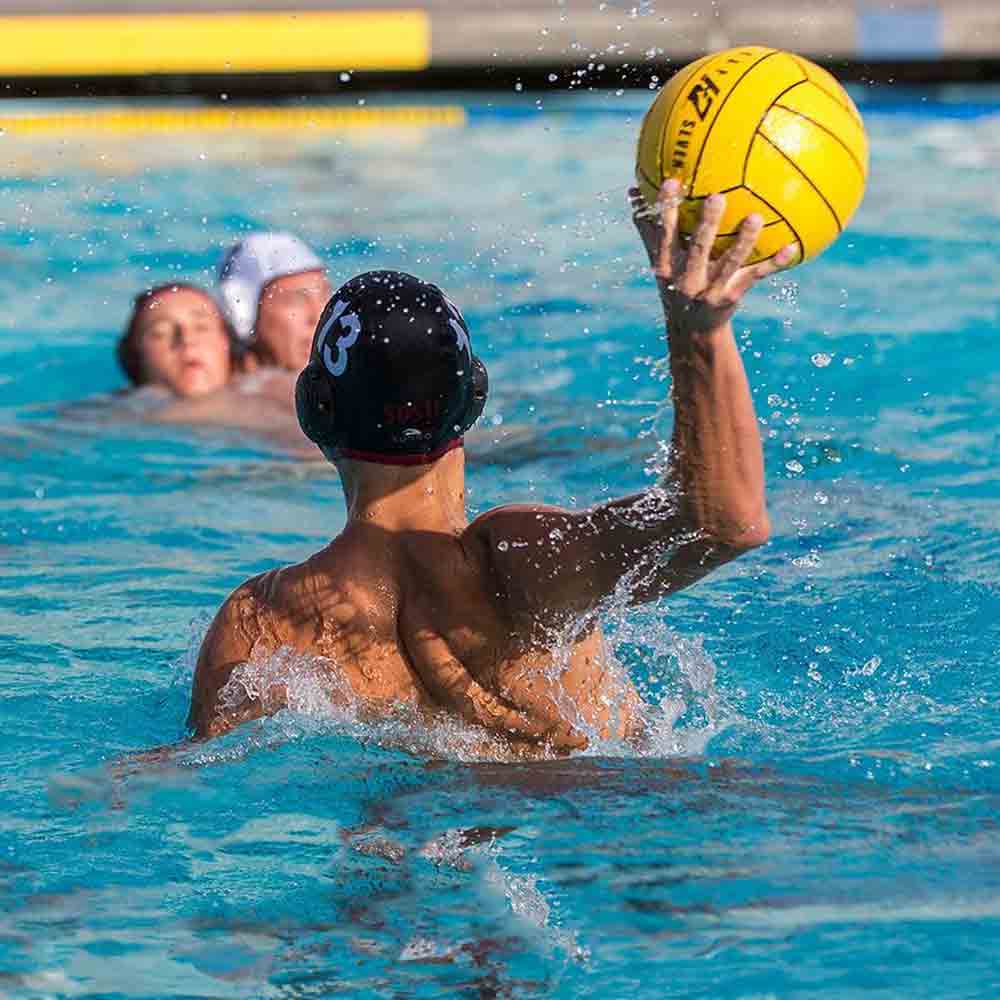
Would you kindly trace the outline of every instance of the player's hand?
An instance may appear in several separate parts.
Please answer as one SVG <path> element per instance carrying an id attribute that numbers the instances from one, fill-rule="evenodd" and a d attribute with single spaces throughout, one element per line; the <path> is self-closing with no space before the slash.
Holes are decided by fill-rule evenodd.
<path id="1" fill-rule="evenodd" d="M 769 259 L 750 266 L 746 264 L 764 224 L 760 215 L 749 215 L 741 224 L 734 242 L 718 259 L 712 260 L 710 255 L 725 208 L 725 195 L 713 194 L 704 201 L 700 221 L 689 240 L 679 232 L 678 215 L 682 198 L 679 181 L 672 179 L 664 182 L 654 210 L 648 208 L 636 187 L 628 190 L 634 222 L 646 248 L 668 317 L 672 332 L 708 333 L 726 326 L 746 292 L 755 284 L 793 261 L 799 251 L 795 244 L 788 245 Z"/>

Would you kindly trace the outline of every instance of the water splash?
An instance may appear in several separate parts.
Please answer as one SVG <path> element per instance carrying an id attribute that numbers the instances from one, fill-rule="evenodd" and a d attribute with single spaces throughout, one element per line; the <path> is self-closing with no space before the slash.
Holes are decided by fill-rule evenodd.
<path id="1" fill-rule="evenodd" d="M 526 923 L 536 932 L 532 937 L 544 948 L 560 954 L 570 961 L 585 963 L 590 959 L 590 950 L 580 944 L 576 932 L 560 926 L 554 906 L 540 886 L 538 877 L 528 874 L 516 874 L 503 863 L 501 842 L 493 835 L 479 842 L 470 838 L 470 830 L 450 829 L 424 845 L 418 853 L 439 868 L 449 868 L 464 872 L 478 870 L 484 887 L 488 892 L 502 897 L 513 916 Z M 441 944 L 418 938 L 410 941 L 404 950 L 413 955 L 424 953 L 424 948 L 439 949 Z"/>
<path id="2" fill-rule="evenodd" d="M 575 932 L 558 926 L 553 919 L 553 909 L 548 899 L 539 887 L 537 879 L 530 875 L 519 875 L 508 870 L 500 864 L 499 850 L 496 844 L 491 844 L 486 849 L 490 856 L 485 872 L 486 886 L 504 897 L 514 915 L 540 931 L 546 944 L 551 948 L 560 952 L 573 961 L 584 963 L 590 958 L 589 949 L 581 945 Z"/>
<path id="3" fill-rule="evenodd" d="M 265 747 L 323 734 L 346 736 L 361 744 L 433 759 L 461 762 L 499 762 L 523 759 L 502 737 L 445 713 L 429 716 L 409 706 L 398 706 L 390 715 L 374 717 L 369 706 L 356 698 L 335 663 L 285 647 L 237 666 L 219 695 L 222 708 L 232 712 L 249 700 L 259 700 L 272 716 L 243 726 L 225 738 L 200 745 L 190 762 L 202 764 L 242 756 Z M 700 637 L 682 637 L 664 624 L 660 613 L 637 615 L 628 598 L 632 581 L 626 578 L 598 614 L 606 632 L 605 655 L 607 669 L 622 676 L 628 673 L 644 701 L 639 711 L 645 729 L 641 739 L 607 738 L 580 716 L 576 705 L 557 684 L 578 639 L 593 628 L 595 615 L 583 617 L 552 637 L 553 659 L 545 673 L 562 715 L 588 737 L 589 745 L 580 755 L 612 757 L 660 757 L 703 753 L 711 739 L 739 717 L 724 706 L 716 687 L 716 668 Z M 189 685 L 208 620 L 206 615 L 194 621 L 187 650 L 176 662 L 172 686 Z M 618 732 L 625 705 L 620 701 L 608 704 L 609 731 Z M 539 752 L 540 759 L 556 757 L 551 753 Z"/>

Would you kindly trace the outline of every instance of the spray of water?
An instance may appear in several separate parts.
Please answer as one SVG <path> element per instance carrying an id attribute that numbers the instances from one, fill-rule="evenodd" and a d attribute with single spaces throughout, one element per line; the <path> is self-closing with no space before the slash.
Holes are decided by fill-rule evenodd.
<path id="1" fill-rule="evenodd" d="M 724 704 L 717 690 L 715 665 L 699 637 L 681 636 L 665 624 L 663 609 L 656 606 L 637 615 L 630 598 L 635 581 L 630 575 L 600 610 L 567 624 L 559 633 L 550 637 L 553 655 L 544 675 L 561 715 L 589 739 L 584 756 L 637 756 L 660 757 L 703 753 L 710 739 L 737 718 Z M 335 662 L 284 647 L 272 653 L 256 656 L 235 668 L 219 696 L 223 709 L 234 711 L 249 700 L 258 700 L 272 717 L 241 727 L 228 739 L 200 745 L 196 755 L 200 762 L 244 755 L 263 743 L 269 745 L 325 732 L 347 736 L 364 745 L 403 751 L 417 756 L 461 762 L 484 762 L 522 759 L 502 737 L 445 713 L 429 716 L 408 706 L 374 717 L 369 706 L 357 699 Z M 568 665 L 576 642 L 593 628 L 597 618 L 605 634 L 605 661 L 611 673 L 628 674 L 644 699 L 640 711 L 644 733 L 637 739 L 609 739 L 581 716 L 575 703 L 562 689 L 558 680 Z M 192 624 L 191 641 L 176 666 L 175 686 L 189 685 L 207 620 L 200 618 Z M 620 701 L 607 704 L 610 732 L 617 732 L 625 706 Z M 610 690 L 625 691 L 625 685 L 610 684 Z"/>

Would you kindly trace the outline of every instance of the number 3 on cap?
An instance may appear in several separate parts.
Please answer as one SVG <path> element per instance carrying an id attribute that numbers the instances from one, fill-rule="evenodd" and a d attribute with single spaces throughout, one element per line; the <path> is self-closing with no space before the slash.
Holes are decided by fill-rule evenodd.
<path id="1" fill-rule="evenodd" d="M 339 300 L 335 303 L 332 313 L 322 328 L 319 339 L 321 356 L 327 370 L 335 377 L 339 377 L 346 371 L 348 360 L 348 349 L 355 344 L 361 332 L 360 320 L 355 313 L 344 313 L 348 303 Z M 342 328 L 348 332 L 336 340 L 334 345 L 338 351 L 334 358 L 327 340 L 334 324 L 338 319 Z"/>

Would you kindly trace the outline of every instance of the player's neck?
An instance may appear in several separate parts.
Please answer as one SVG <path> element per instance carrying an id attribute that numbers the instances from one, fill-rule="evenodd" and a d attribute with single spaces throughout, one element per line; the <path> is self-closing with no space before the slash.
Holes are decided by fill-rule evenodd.
<path id="1" fill-rule="evenodd" d="M 419 530 L 460 533 L 467 524 L 465 505 L 464 450 L 457 447 L 432 463 L 425 465 L 401 466 L 342 459 L 337 462 L 348 508 L 348 522 L 375 525 L 389 531 Z"/>

